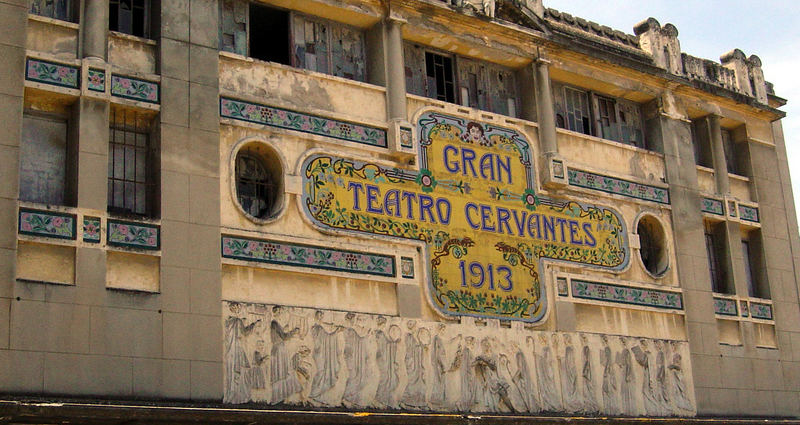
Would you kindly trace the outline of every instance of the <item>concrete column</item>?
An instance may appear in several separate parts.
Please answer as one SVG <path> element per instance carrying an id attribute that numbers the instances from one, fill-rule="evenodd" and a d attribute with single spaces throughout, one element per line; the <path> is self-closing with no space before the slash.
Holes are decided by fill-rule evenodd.
<path id="1" fill-rule="evenodd" d="M 389 17 L 385 21 L 386 35 L 386 73 L 387 107 L 388 119 L 407 120 L 406 88 L 405 79 L 403 48 L 402 27 L 406 22 L 395 18 Z"/>
<path id="2" fill-rule="evenodd" d="M 544 154 L 558 154 L 558 149 L 556 135 L 555 116 L 550 78 L 549 75 L 549 61 L 541 58 L 535 62 L 535 85 L 539 131 L 540 145 Z"/>
<path id="3" fill-rule="evenodd" d="M 718 194 L 725 195 L 729 193 L 729 184 L 727 166 L 722 139 L 721 129 L 719 121 L 720 117 L 712 114 L 706 117 L 708 123 L 709 139 L 711 144 L 712 158 L 714 168 Z"/>
<path id="4" fill-rule="evenodd" d="M 81 23 L 83 34 L 83 57 L 93 57 L 101 59 L 105 61 L 107 57 L 108 11 L 109 11 L 108 2 L 104 0 L 85 0 L 85 9 L 83 15 L 84 19 Z"/>
<path id="5" fill-rule="evenodd" d="M 77 178 L 77 206 L 82 208 L 105 211 L 107 207 L 108 146 L 109 142 L 109 105 L 107 101 L 85 97 L 81 97 L 75 106 L 77 114 L 77 137 L 78 143 Z"/>

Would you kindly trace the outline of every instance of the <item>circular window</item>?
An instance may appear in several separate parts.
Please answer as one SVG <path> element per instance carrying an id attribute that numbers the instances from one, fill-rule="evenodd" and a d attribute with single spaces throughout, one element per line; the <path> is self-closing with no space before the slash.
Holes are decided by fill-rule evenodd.
<path id="1" fill-rule="evenodd" d="M 263 220 L 275 217 L 279 213 L 282 202 L 282 169 L 280 161 L 274 153 L 264 145 L 248 145 L 238 151 L 235 158 L 235 168 L 234 173 L 236 197 L 239 205 L 246 215 L 256 219 Z"/>
<path id="2" fill-rule="evenodd" d="M 662 277 L 668 269 L 669 263 L 666 235 L 662 225 L 659 220 L 652 216 L 646 215 L 640 218 L 637 227 L 637 232 L 640 242 L 640 258 L 645 269 L 652 275 L 656 277 Z"/>

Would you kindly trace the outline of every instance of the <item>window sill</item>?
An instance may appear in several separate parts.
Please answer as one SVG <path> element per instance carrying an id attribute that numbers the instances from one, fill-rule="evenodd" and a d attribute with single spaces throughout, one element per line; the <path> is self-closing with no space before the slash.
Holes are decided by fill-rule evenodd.
<path id="1" fill-rule="evenodd" d="M 711 168 L 704 166 L 700 165 L 696 165 L 696 169 L 700 172 L 702 172 L 707 173 L 712 175 L 716 173 L 715 172 L 713 168 Z"/>
<path id="2" fill-rule="evenodd" d="M 81 26 L 77 23 L 63 20 L 55 18 L 52 18 L 34 14 L 28 13 L 28 19 L 32 21 L 37 21 L 43 23 L 62 27 L 78 31 Z"/>
<path id="3" fill-rule="evenodd" d="M 729 179 L 738 180 L 744 182 L 750 182 L 750 178 L 746 176 L 741 175 L 732 173 L 728 173 L 728 175 Z"/>
<path id="4" fill-rule="evenodd" d="M 437 107 L 449 112 L 473 116 L 476 119 L 487 120 L 493 124 L 502 125 L 514 125 L 522 127 L 527 126 L 538 127 L 538 123 L 532 121 L 528 121 L 521 118 L 514 117 L 457 104 L 410 93 L 406 93 L 406 97 L 417 102 L 427 104 L 412 112 L 415 114 L 421 109 L 425 107 Z"/>
<path id="5" fill-rule="evenodd" d="M 664 155 L 658 152 L 612 140 L 602 138 L 577 132 L 562 128 L 557 128 L 555 132 L 566 134 L 575 137 L 580 137 L 599 142 L 611 146 L 624 149 L 643 154 L 650 155 L 663 159 Z"/>
<path id="6" fill-rule="evenodd" d="M 157 46 L 158 42 L 155 40 L 147 38 L 132 35 L 120 32 L 114 31 L 109 31 L 109 38 L 116 38 L 135 42 L 148 45 Z"/>

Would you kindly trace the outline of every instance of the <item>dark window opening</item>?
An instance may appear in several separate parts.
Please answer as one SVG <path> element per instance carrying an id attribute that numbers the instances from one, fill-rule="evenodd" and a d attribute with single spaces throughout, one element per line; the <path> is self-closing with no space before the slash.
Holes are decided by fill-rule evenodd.
<path id="1" fill-rule="evenodd" d="M 276 179 L 271 169 L 259 155 L 246 151 L 242 151 L 237 154 L 235 165 L 235 172 L 237 199 L 243 210 L 250 216 L 261 219 L 270 217 L 276 211 L 277 188 Z"/>
<path id="2" fill-rule="evenodd" d="M 110 0 L 109 5 L 109 28 L 110 30 L 140 37 L 149 37 L 149 24 L 150 4 L 150 0 Z"/>
<path id="3" fill-rule="evenodd" d="M 663 275 L 667 270 L 669 262 L 666 244 L 666 239 L 664 231 L 657 219 L 652 217 L 644 216 L 639 221 L 637 225 L 637 232 L 640 242 L 640 257 L 645 268 L 650 274 L 658 277 Z"/>
<path id="4" fill-rule="evenodd" d="M 725 258 L 726 249 L 725 224 L 723 223 L 713 224 L 705 223 L 705 241 L 712 291 L 716 293 L 727 294 L 732 294 L 735 292 L 728 286 L 728 276 Z"/>
<path id="5" fill-rule="evenodd" d="M 452 58 L 426 51 L 425 56 L 427 83 L 427 92 L 429 97 L 451 103 L 455 103 L 455 91 L 453 71 L 453 63 Z"/>
<path id="6" fill-rule="evenodd" d="M 758 230 L 753 230 L 743 235 L 742 242 L 742 253 L 749 296 L 761 298 L 770 298 L 770 293 L 766 271 L 766 265 L 764 259 L 761 232 Z"/>
<path id="7" fill-rule="evenodd" d="M 67 21 L 73 21 L 73 4 L 72 0 L 32 0 L 30 4 L 30 8 L 29 10 L 31 14 Z"/>
<path id="8" fill-rule="evenodd" d="M 706 118 L 703 118 L 693 121 L 691 128 L 692 132 L 692 139 L 695 156 L 695 161 L 697 165 L 709 168 L 713 168 L 713 164 L 710 133 L 708 119 Z"/>
<path id="9" fill-rule="evenodd" d="M 108 169 L 108 211 L 117 214 L 143 216 L 153 216 L 155 189 L 155 156 L 150 134 L 149 121 L 136 112 L 120 109 L 112 109 L 109 144 Z"/>
<path id="10" fill-rule="evenodd" d="M 275 62 L 291 66 L 289 34 L 289 12 L 262 6 L 250 2 L 249 9 L 249 35 L 250 57 L 266 61 Z"/>

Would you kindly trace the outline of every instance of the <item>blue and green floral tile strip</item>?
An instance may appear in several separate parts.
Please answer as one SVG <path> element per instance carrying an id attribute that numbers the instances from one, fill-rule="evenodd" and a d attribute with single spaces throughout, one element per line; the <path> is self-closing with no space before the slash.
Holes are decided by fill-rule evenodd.
<path id="1" fill-rule="evenodd" d="M 572 297 L 601 301 L 669 309 L 678 310 L 683 310 L 682 299 L 682 295 L 679 293 L 618 285 L 574 279 L 571 280 Z"/>
<path id="2" fill-rule="evenodd" d="M 704 212 L 713 214 L 718 215 L 724 215 L 724 205 L 722 201 L 716 199 L 710 198 L 702 198 L 701 211 Z"/>
<path id="3" fill-rule="evenodd" d="M 591 189 L 613 194 L 664 204 L 670 204 L 668 189 L 633 182 L 622 179 L 602 175 L 576 169 L 568 168 L 568 180 L 570 185 Z"/>
<path id="4" fill-rule="evenodd" d="M 88 90 L 99 92 L 105 92 L 105 85 L 106 75 L 105 71 L 101 70 L 93 69 L 88 69 L 88 77 L 87 86 Z"/>
<path id="5" fill-rule="evenodd" d="M 229 118 L 248 122 L 324 136 L 367 145 L 387 148 L 387 135 L 384 129 L 376 128 L 288 110 L 280 108 L 221 97 L 220 102 L 220 117 Z"/>
<path id="6" fill-rule="evenodd" d="M 97 217 L 93 217 L 85 216 L 83 219 L 83 241 L 91 243 L 99 243 L 101 240 L 101 219 Z"/>
<path id="7" fill-rule="evenodd" d="M 396 275 L 394 256 L 340 250 L 322 247 L 267 240 L 261 240 L 223 235 L 221 241 L 222 257 L 241 260 L 301 267 L 391 277 Z"/>
<path id="8" fill-rule="evenodd" d="M 759 223 L 759 213 L 758 208 L 748 206 L 739 204 L 739 214 L 741 219 L 744 220 Z"/>
<path id="9" fill-rule="evenodd" d="M 112 74 L 111 79 L 111 94 L 118 97 L 155 104 L 159 103 L 159 87 L 158 83 Z"/>
<path id="10" fill-rule="evenodd" d="M 715 314 L 721 315 L 734 316 L 738 316 L 737 305 L 737 301 L 732 299 L 713 297 Z"/>
<path id="11" fill-rule="evenodd" d="M 80 71 L 78 67 L 30 58 L 26 60 L 26 72 L 25 76 L 26 80 L 47 84 L 76 89 L 79 88 L 80 81 L 79 77 Z"/>
<path id="12" fill-rule="evenodd" d="M 159 227 L 155 225 L 109 219 L 107 222 L 107 244 L 112 246 L 150 250 L 160 250 L 160 240 Z"/>
<path id="13" fill-rule="evenodd" d="M 18 216 L 18 230 L 19 234 L 52 238 L 74 240 L 76 237 L 76 216 L 72 214 L 56 212 L 37 210 L 25 208 L 20 208 Z"/>
<path id="14" fill-rule="evenodd" d="M 750 302 L 750 311 L 751 317 L 756 319 L 773 320 L 772 306 L 768 304 L 754 302 Z"/>

